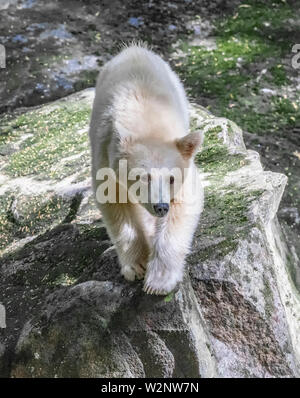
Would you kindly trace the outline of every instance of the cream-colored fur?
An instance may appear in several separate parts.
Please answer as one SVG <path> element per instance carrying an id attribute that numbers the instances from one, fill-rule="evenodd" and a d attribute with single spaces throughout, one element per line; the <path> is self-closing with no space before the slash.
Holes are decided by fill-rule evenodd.
<path id="1" fill-rule="evenodd" d="M 147 49 L 135 45 L 125 49 L 105 65 L 98 78 L 90 128 L 93 187 L 95 194 L 101 182 L 97 180 L 97 170 L 109 166 L 119 175 L 119 159 L 128 160 L 128 170 L 141 167 L 151 179 L 148 183 L 151 187 L 153 196 L 151 203 L 116 203 L 98 204 L 110 237 L 117 251 L 122 273 L 127 280 L 144 277 L 144 290 L 149 293 L 165 294 L 173 290 L 177 283 L 182 280 L 185 256 L 189 252 L 193 234 L 203 207 L 203 190 L 192 158 L 200 146 L 202 138 L 201 133 L 189 134 L 188 102 L 182 85 L 176 75 L 160 57 Z M 163 188 L 170 183 L 170 175 L 167 171 L 174 168 L 187 171 L 185 178 L 167 202 L 169 210 L 165 216 L 157 217 L 153 207 L 155 203 L 167 201 L 160 190 L 153 188 L 157 179 L 157 172 L 163 168 L 167 170 L 162 180 Z M 117 193 L 124 188 L 117 180 Z M 194 203 L 187 203 L 193 197 Z"/>

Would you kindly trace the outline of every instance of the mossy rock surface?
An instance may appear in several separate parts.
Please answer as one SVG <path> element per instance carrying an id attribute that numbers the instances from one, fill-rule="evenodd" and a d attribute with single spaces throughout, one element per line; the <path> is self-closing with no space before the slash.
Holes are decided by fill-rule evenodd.
<path id="1" fill-rule="evenodd" d="M 233 9 L 229 14 L 217 12 L 208 32 L 203 27 L 204 22 L 201 14 L 194 19 L 194 26 L 200 27 L 202 34 L 192 32 L 186 37 L 179 38 L 172 55 L 175 59 L 177 70 L 184 81 L 190 95 L 196 103 L 203 105 L 215 115 L 225 117 L 237 123 L 243 130 L 246 145 L 260 153 L 263 166 L 268 170 L 286 174 L 289 178 L 278 213 L 279 219 L 288 237 L 288 245 L 293 259 L 292 264 L 295 283 L 300 284 L 300 224 L 299 220 L 300 208 L 300 159 L 299 148 L 300 110 L 299 69 L 293 65 L 295 50 L 294 46 L 297 41 L 300 23 L 296 2 L 278 0 L 271 3 L 258 0 L 250 0 L 236 3 L 232 2 Z"/>
<path id="2" fill-rule="evenodd" d="M 169 2 L 158 0 L 149 5 L 149 1 L 111 2 L 71 2 L 67 0 L 49 4 L 46 0 L 32 2 L 12 0 L 8 8 L 1 9 L 0 41 L 7 47 L 7 68 L 0 71 L 0 303 L 5 306 L 6 328 L 0 329 L 0 376 L 31 377 L 299 377 L 300 344 L 299 261 L 300 164 L 299 145 L 299 73 L 291 65 L 292 45 L 299 39 L 299 13 L 295 1 L 194 1 Z M 86 87 L 93 87 L 100 66 L 119 51 L 119 42 L 129 42 L 133 39 L 143 39 L 167 59 L 178 72 L 194 104 L 191 108 L 191 128 L 205 131 L 204 147 L 196 159 L 205 187 L 205 208 L 195 235 L 184 281 L 177 291 L 165 297 L 146 296 L 141 289 L 141 282 L 127 283 L 121 277 L 116 255 L 94 203 L 90 187 L 90 158 L 87 133 L 94 90 L 85 90 L 54 103 L 49 102 Z M 279 208 L 279 224 L 276 215 L 282 195 L 283 199 Z"/>
<path id="3" fill-rule="evenodd" d="M 298 363 L 297 340 L 299 298 L 286 262 L 284 239 L 275 243 L 274 238 L 280 229 L 276 222 L 276 213 L 286 182 L 285 176 L 263 170 L 257 153 L 246 149 L 241 130 L 227 119 L 215 117 L 199 106 L 191 108 L 191 129 L 201 129 L 206 133 L 203 147 L 195 159 L 205 185 L 205 206 L 195 235 L 184 281 L 175 292 L 166 297 L 154 297 L 143 294 L 141 282 L 127 283 L 120 274 L 117 258 L 92 198 L 89 174 L 88 125 L 94 90 L 86 90 L 62 100 L 2 120 L 7 132 L 3 145 L 11 144 L 15 152 L 5 155 L 1 176 L 1 215 L 2 257 L 0 261 L 0 302 L 6 306 L 7 328 L 1 330 L 1 343 L 4 348 L 0 361 L 2 375 L 18 377 L 159 377 L 205 377 L 228 376 L 253 377 L 288 377 L 296 375 Z M 79 155 L 73 166 L 70 151 Z M 225 357 L 231 362 L 227 367 L 222 363 Z M 61 142 L 57 138 L 64 133 L 65 137 Z M 277 229 L 271 233 L 270 227 Z"/>

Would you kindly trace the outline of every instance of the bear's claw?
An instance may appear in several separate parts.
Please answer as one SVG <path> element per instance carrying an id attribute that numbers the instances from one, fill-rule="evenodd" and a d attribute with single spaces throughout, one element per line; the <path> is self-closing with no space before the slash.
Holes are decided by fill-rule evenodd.
<path id="1" fill-rule="evenodd" d="M 147 294 L 154 295 L 152 294 L 157 295 L 165 295 L 168 293 L 164 290 L 156 289 L 150 286 L 150 285 L 146 285 L 143 287 L 143 291 Z"/>

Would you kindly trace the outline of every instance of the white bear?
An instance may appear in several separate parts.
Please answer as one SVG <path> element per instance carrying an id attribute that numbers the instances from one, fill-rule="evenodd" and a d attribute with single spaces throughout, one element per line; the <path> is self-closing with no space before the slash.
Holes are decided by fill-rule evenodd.
<path id="1" fill-rule="evenodd" d="M 201 145 L 203 138 L 201 131 L 189 133 L 189 122 L 188 103 L 183 86 L 177 76 L 163 59 L 148 49 L 138 45 L 133 45 L 124 49 L 104 66 L 98 77 L 89 133 L 91 146 L 93 191 L 109 235 L 116 248 L 123 276 L 130 281 L 144 278 L 144 292 L 151 294 L 169 294 L 183 278 L 185 257 L 188 253 L 203 205 L 204 198 L 200 175 L 194 161 L 194 157 Z M 103 182 L 100 171 L 107 169 L 112 170 L 115 176 L 113 192 L 117 199 L 106 203 L 99 196 Z M 138 195 L 145 187 L 147 191 L 146 200 L 139 200 Z M 136 189 L 136 197 L 129 192 L 139 182 L 141 189 Z M 141 171 L 137 179 L 129 177 L 136 170 Z"/>

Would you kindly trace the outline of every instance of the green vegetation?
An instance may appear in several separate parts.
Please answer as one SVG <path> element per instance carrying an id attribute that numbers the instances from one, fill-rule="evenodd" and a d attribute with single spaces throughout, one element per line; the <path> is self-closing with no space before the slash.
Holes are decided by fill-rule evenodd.
<path id="1" fill-rule="evenodd" d="M 238 245 L 239 239 L 246 238 L 252 223 L 248 220 L 248 213 L 251 203 L 261 195 L 262 191 L 245 191 L 241 190 L 237 191 L 236 186 L 227 186 L 225 191 L 214 186 L 210 186 L 206 191 L 205 198 L 205 208 L 201 220 L 200 227 L 197 232 L 197 236 L 201 239 L 212 239 L 214 243 L 212 246 L 208 245 L 206 249 L 201 251 L 201 259 L 204 260 L 209 257 L 222 256 L 222 257 L 234 249 Z"/>
<path id="2" fill-rule="evenodd" d="M 199 104 L 203 105 L 215 115 L 225 117 L 233 121 L 249 134 L 245 135 L 248 147 L 261 152 L 263 165 L 268 169 L 284 173 L 289 177 L 288 184 L 283 197 L 282 206 L 287 208 L 300 206 L 300 190 L 299 186 L 300 160 L 297 142 L 300 124 L 300 94 L 295 80 L 299 73 L 291 68 L 292 46 L 298 40 L 296 8 L 291 3 L 279 0 L 270 2 L 255 0 L 248 0 L 237 6 L 231 14 L 215 21 L 215 28 L 212 34 L 216 41 L 216 48 L 210 50 L 203 46 L 192 45 L 185 42 L 180 45 L 184 55 L 177 60 L 177 70 L 183 79 L 191 97 Z M 197 157 L 197 163 L 203 170 L 212 174 L 212 185 L 218 185 L 226 173 L 239 167 L 245 161 L 239 156 L 233 158 L 221 144 L 212 142 L 212 145 L 205 145 L 203 151 Z M 227 239 L 220 246 L 228 247 Z"/>
<path id="3" fill-rule="evenodd" d="M 199 46 L 193 46 L 183 43 L 181 48 L 186 55 L 178 68 L 181 75 L 185 80 L 191 95 L 196 98 L 205 97 L 209 108 L 217 115 L 226 117 L 233 120 L 245 130 L 260 134 L 272 131 L 280 132 L 283 128 L 299 125 L 300 121 L 300 105 L 298 96 L 295 96 L 295 100 L 290 100 L 277 93 L 276 89 L 290 82 L 286 72 L 287 66 L 280 62 L 285 56 L 291 52 L 291 44 L 284 33 L 288 18 L 293 18 L 293 11 L 285 1 L 274 1 L 270 4 L 266 2 L 250 0 L 245 4 L 241 4 L 233 16 L 217 21 L 215 31 L 217 48 L 213 51 Z M 265 87 L 275 88 L 274 95 L 266 99 L 259 90 Z"/>
<path id="4" fill-rule="evenodd" d="M 204 147 L 202 151 L 196 156 L 196 163 L 204 172 L 213 173 L 215 178 L 223 177 L 229 172 L 234 171 L 246 164 L 245 163 L 244 156 L 239 154 L 233 155 L 229 154 L 228 150 L 225 145 L 215 145 L 210 147 Z"/>
<path id="5" fill-rule="evenodd" d="M 214 189 L 214 187 L 207 189 L 205 200 L 205 210 L 207 214 L 207 222 L 206 233 L 211 234 L 212 230 L 215 237 L 229 236 L 233 237 L 231 233 L 235 232 L 237 238 L 240 236 L 240 228 L 250 223 L 247 216 L 250 204 L 263 192 L 257 191 L 248 192 L 241 191 L 237 191 L 236 186 L 226 187 L 226 192 Z"/>
<path id="6" fill-rule="evenodd" d="M 228 172 L 236 170 L 241 167 L 245 164 L 245 157 L 241 154 L 230 154 L 227 146 L 222 142 L 222 136 L 219 136 L 222 131 L 222 126 L 216 126 L 206 130 L 204 139 L 203 148 L 196 156 L 195 161 L 196 165 L 200 167 L 204 172 L 213 174 L 213 179 L 219 179 L 225 176 Z"/>
<path id="7" fill-rule="evenodd" d="M 69 107 L 60 106 L 58 109 L 54 108 L 48 112 L 41 110 L 36 110 L 22 115 L 14 119 L 4 119 L 0 120 L 2 127 L 0 143 L 5 144 L 16 142 L 21 148 L 9 157 L 7 165 L 4 170 L 10 175 L 15 177 L 34 174 L 35 176 L 39 174 L 43 177 L 54 178 L 65 176 L 74 171 L 74 165 L 80 166 L 88 161 L 86 157 L 79 159 L 74 156 L 83 153 L 88 153 L 88 147 L 87 130 L 90 114 L 90 107 L 86 106 L 67 106 Z M 63 158 L 67 158 L 68 156 L 72 157 L 69 162 L 63 164 L 60 170 L 56 170 L 57 163 Z M 26 138 L 18 144 L 18 139 L 25 136 Z"/>
<path id="8" fill-rule="evenodd" d="M 164 303 L 165 302 L 167 303 L 172 301 L 174 297 L 174 292 L 169 293 L 164 299 Z"/>
<path id="9" fill-rule="evenodd" d="M 208 180 L 210 184 L 205 191 L 204 211 L 201 217 L 200 227 L 197 232 L 200 239 L 212 239 L 212 246 L 208 245 L 205 249 L 200 251 L 201 261 L 209 257 L 219 256 L 223 256 L 233 250 L 237 246 L 239 239 L 246 237 L 251 225 L 247 215 L 250 205 L 254 199 L 261 195 L 260 191 L 250 191 L 237 190 L 236 186 L 223 186 L 224 177 L 230 172 L 238 169 L 246 164 L 245 155 L 241 153 L 239 154 L 230 154 L 228 146 L 224 144 L 223 130 L 220 124 L 213 127 L 209 127 L 210 121 L 208 118 L 200 128 L 205 129 L 205 136 L 202 151 L 197 154 L 195 162 L 204 172 L 209 173 Z M 230 135 L 234 126 L 227 125 L 228 134 Z"/>

